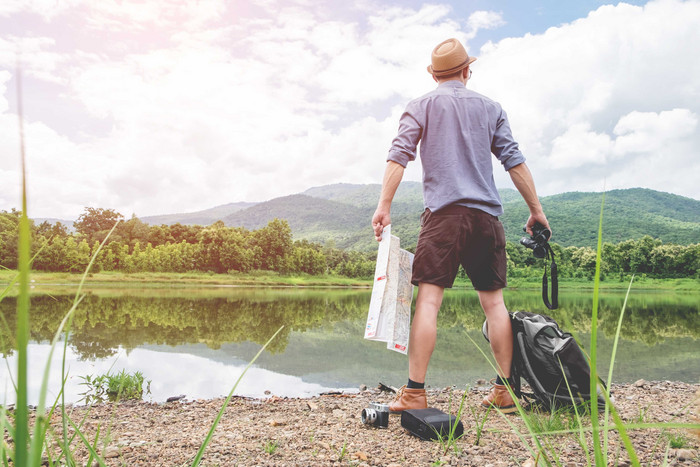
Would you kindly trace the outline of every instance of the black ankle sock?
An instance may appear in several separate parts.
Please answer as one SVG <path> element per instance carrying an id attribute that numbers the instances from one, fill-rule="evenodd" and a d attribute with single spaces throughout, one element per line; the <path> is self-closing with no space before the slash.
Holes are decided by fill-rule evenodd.
<path id="1" fill-rule="evenodd" d="M 405 386 L 409 389 L 424 389 L 425 385 L 425 383 L 419 383 L 414 381 L 409 378 L 408 381 L 407 386 Z"/>
<path id="2" fill-rule="evenodd" d="M 500 375 L 497 375 L 496 381 L 495 383 L 499 385 L 506 385 L 506 381 L 507 381 L 508 385 L 512 387 L 513 385 L 513 383 L 512 378 L 502 379 Z"/>

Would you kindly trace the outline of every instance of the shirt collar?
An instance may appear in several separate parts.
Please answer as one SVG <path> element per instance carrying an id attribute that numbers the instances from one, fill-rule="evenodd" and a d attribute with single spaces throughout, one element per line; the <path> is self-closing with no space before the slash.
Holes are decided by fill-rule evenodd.
<path id="1" fill-rule="evenodd" d="M 450 80 L 439 84 L 438 87 L 460 88 L 465 88 L 466 86 L 461 81 L 457 80 Z"/>

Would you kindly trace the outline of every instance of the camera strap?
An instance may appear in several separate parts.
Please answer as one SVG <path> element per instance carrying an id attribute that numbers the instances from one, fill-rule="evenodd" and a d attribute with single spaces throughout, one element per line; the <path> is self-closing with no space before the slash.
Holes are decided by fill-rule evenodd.
<path id="1" fill-rule="evenodd" d="M 545 267 L 542 282 L 542 295 L 543 301 L 547 308 L 551 310 L 558 308 L 558 279 L 557 266 L 555 262 L 555 255 L 549 243 L 545 243 L 546 250 Z M 548 283 L 547 268 L 547 262 L 551 259 L 550 269 L 551 273 L 551 303 L 549 299 Z"/>

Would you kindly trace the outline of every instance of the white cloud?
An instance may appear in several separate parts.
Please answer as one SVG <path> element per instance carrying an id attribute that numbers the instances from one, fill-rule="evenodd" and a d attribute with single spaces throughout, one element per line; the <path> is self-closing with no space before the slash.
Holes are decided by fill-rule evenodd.
<path id="1" fill-rule="evenodd" d="M 418 11 L 399 8 L 391 8 L 374 13 L 368 18 L 369 28 L 364 34 L 345 35 L 351 42 L 336 54 L 331 56 L 325 68 L 317 76 L 319 84 L 328 92 L 326 99 L 333 102 L 364 104 L 397 96 L 408 99 L 426 91 L 431 82 L 426 70 L 432 47 L 447 37 L 456 37 L 465 42 L 467 36 L 461 29 L 459 23 L 449 17 L 450 8 L 440 5 L 425 5 Z"/>
<path id="2" fill-rule="evenodd" d="M 498 12 L 480 10 L 472 13 L 467 20 L 467 26 L 469 30 L 468 36 L 470 39 L 474 38 L 480 29 L 494 29 L 504 25 L 505 21 L 503 20 L 502 13 Z"/>
<path id="3" fill-rule="evenodd" d="M 55 44 L 55 39 L 48 37 L 31 36 L 27 37 L 6 36 L 6 38 L 0 37 L 0 67 L 15 70 L 19 67 L 25 76 L 35 77 L 46 82 L 61 83 L 61 79 L 55 71 L 66 62 L 66 58 L 50 50 Z"/>
<path id="4" fill-rule="evenodd" d="M 0 114 L 5 113 L 9 108 L 9 103 L 5 95 L 7 91 L 7 84 L 10 80 L 12 75 L 9 71 L 0 70 Z"/>
<path id="5" fill-rule="evenodd" d="M 472 87 L 500 101 L 508 113 L 514 133 L 534 170 L 543 194 L 553 194 L 563 189 L 601 187 L 605 175 L 617 187 L 646 186 L 700 198 L 700 190 L 682 166 L 655 162 L 660 154 L 667 154 L 669 145 L 695 147 L 700 145 L 695 116 L 700 112 L 700 65 L 691 58 L 700 39 L 700 1 L 658 0 L 640 7 L 623 4 L 603 6 L 573 23 L 551 28 L 542 34 L 507 39 L 485 45 L 475 66 Z M 655 172 L 631 179 L 628 164 L 650 164 Z M 633 161 L 625 156 L 643 146 L 647 159 Z M 657 179 L 676 179 L 672 185 L 661 186 Z"/>
<path id="6" fill-rule="evenodd" d="M 31 13 L 39 16 L 47 21 L 59 14 L 70 9 L 83 2 L 85 0 L 63 0 L 59 1 L 53 0 L 3 0 L 0 4 L 0 17 L 9 17 L 15 14 L 22 13 Z"/>
<path id="7" fill-rule="evenodd" d="M 634 111 L 622 117 L 614 128 L 613 132 L 617 137 L 615 143 L 615 150 L 619 153 L 629 153 L 633 152 L 650 153 L 661 151 L 674 141 L 690 137 L 697 136 L 698 116 L 688 109 L 674 109 L 670 111 L 654 112 L 642 112 Z"/>
<path id="8" fill-rule="evenodd" d="M 140 7 L 142 2 L 91 2 L 78 0 L 60 3 L 40 18 L 45 25 L 21 37 L 0 34 L 0 70 L 0 149 L 6 154 L 17 154 L 16 119 L 8 102 L 15 96 L 9 86 L 16 44 L 23 43 L 27 94 L 55 97 L 32 107 L 27 132 L 32 208 L 35 216 L 75 216 L 87 205 L 117 209 L 128 217 L 133 211 L 141 216 L 201 209 L 232 201 L 268 199 L 335 182 L 380 183 L 385 157 L 405 103 L 435 86 L 425 69 L 433 46 L 448 37 L 457 37 L 468 45 L 483 30 L 504 26 L 502 12 L 476 11 L 466 21 L 455 17 L 449 5 L 427 4 L 415 9 L 366 3 L 344 6 L 353 12 L 352 21 L 327 8 L 317 8 L 298 2 L 169 2 L 166 8 Z M 700 198 L 700 190 L 692 174 L 697 173 L 698 119 L 700 112 L 700 63 L 691 59 L 700 40 L 700 1 L 657 0 L 640 7 L 623 4 L 604 6 L 572 23 L 554 27 L 541 34 L 505 39 L 481 48 L 469 86 L 501 102 L 537 180 L 540 194 L 601 188 L 606 177 L 614 187 L 646 186 Z M 101 133 L 64 132 L 60 104 L 101 126 Z M 40 1 L 0 6 L 0 18 L 22 12 L 38 15 Z M 16 163 L 7 160 L 0 168 L 0 183 L 9 187 L 18 182 Z M 0 197 L 0 210 L 18 205 L 5 192 Z M 419 163 L 412 163 L 406 179 L 420 179 Z M 496 180 L 504 186 L 513 186 L 499 167 Z M 80 33 L 71 37 L 64 24 L 74 24 Z"/>
<path id="9" fill-rule="evenodd" d="M 588 165 L 589 164 L 604 164 L 611 150 L 612 144 L 609 135 L 592 132 L 589 125 L 585 123 L 573 124 L 564 134 L 555 138 L 552 144 L 552 152 L 550 158 L 550 167 L 554 169 L 565 168 L 574 168 Z"/>

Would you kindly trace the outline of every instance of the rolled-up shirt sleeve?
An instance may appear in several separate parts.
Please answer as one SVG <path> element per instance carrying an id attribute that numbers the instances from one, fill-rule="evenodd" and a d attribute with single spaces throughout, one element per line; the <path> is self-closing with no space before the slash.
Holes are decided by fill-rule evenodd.
<path id="1" fill-rule="evenodd" d="M 506 171 L 524 162 L 525 158 L 519 149 L 517 142 L 514 140 L 506 113 L 501 108 L 497 123 L 496 129 L 492 139 L 491 151 L 501 163 Z"/>
<path id="2" fill-rule="evenodd" d="M 392 161 L 406 167 L 409 162 L 416 159 L 417 151 L 417 147 L 422 135 L 422 127 L 409 109 L 408 107 L 400 118 L 398 134 L 394 139 L 388 153 L 387 161 Z"/>

